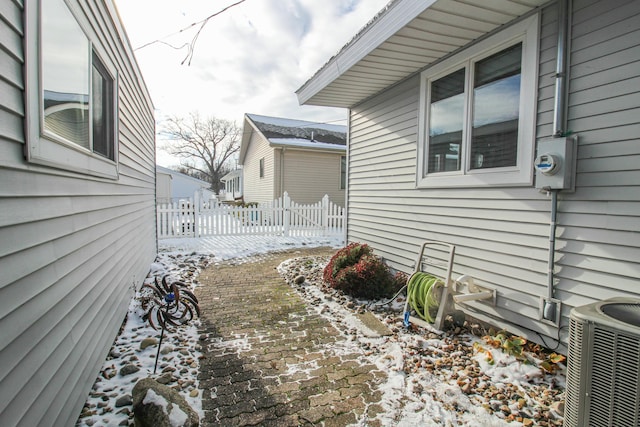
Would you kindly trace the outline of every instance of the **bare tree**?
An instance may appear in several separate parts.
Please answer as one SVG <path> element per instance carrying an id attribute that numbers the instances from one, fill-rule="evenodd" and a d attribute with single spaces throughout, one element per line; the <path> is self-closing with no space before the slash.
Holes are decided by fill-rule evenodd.
<path id="1" fill-rule="evenodd" d="M 207 181 L 211 183 L 211 187 L 217 194 L 221 186 L 220 179 L 229 168 L 227 164 L 233 154 L 239 151 L 241 130 L 234 122 L 213 117 L 201 118 L 197 112 L 192 112 L 186 117 L 173 116 L 166 119 L 161 126 L 161 135 L 165 136 L 169 141 L 164 149 L 171 154 L 181 158 L 181 166 L 190 172 L 190 175 L 198 175 L 206 177 Z"/>

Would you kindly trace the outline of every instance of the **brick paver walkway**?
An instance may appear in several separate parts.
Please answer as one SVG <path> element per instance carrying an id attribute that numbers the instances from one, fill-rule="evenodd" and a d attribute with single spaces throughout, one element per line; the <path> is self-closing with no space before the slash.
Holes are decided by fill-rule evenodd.
<path id="1" fill-rule="evenodd" d="M 311 248 L 269 254 L 245 263 L 235 264 L 233 260 L 208 267 L 199 277 L 201 286 L 196 289 L 202 310 L 202 336 L 204 357 L 201 361 L 199 379 L 203 392 L 204 426 L 345 426 L 375 415 L 381 409 L 378 405 L 382 393 L 376 391 L 376 385 L 385 376 L 374 365 L 361 362 L 362 354 L 358 352 L 334 351 L 345 337 L 327 321 L 309 309 L 293 288 L 282 279 L 275 268 L 284 260 L 305 255 L 332 255 L 336 250 L 327 248 Z"/>

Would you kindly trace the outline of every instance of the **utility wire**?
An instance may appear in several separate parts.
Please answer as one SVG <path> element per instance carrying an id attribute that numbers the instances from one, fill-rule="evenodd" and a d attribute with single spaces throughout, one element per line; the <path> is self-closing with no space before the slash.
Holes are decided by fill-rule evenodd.
<path id="1" fill-rule="evenodd" d="M 201 23 L 201 25 L 199 29 L 192 40 L 188 48 L 189 52 L 185 58 L 181 63 L 182 66 L 188 58 L 188 65 L 190 65 L 194 52 L 196 43 L 200 33 L 209 20 L 214 17 L 226 11 L 227 10 L 244 2 L 246 0 L 241 0 L 237 2 L 228 6 L 204 19 Z"/>
<path id="2" fill-rule="evenodd" d="M 191 24 L 175 32 L 145 44 L 133 50 L 136 51 L 144 48 L 156 43 L 162 43 L 178 50 L 183 48 L 186 46 L 188 49 L 188 53 L 184 60 L 181 63 L 182 66 L 188 59 L 188 65 L 190 65 L 195 49 L 195 45 L 200 34 L 205 25 L 207 24 L 210 19 L 223 13 L 233 7 L 242 3 L 247 0 L 240 0 L 224 8 L 200 21 Z M 163 41 L 163 40 L 174 35 L 182 33 L 200 24 L 200 27 L 190 42 L 178 47 L 173 46 Z"/>

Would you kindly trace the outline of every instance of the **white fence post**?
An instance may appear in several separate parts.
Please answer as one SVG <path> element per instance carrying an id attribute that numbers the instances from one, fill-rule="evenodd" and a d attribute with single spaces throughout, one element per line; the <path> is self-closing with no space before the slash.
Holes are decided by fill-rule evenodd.
<path id="1" fill-rule="evenodd" d="M 201 202 L 200 197 L 200 192 L 196 191 L 194 195 L 193 212 L 193 222 L 194 220 L 193 227 L 194 237 L 200 237 L 201 230 L 200 217 Z"/>
<path id="2" fill-rule="evenodd" d="M 316 204 L 299 204 L 292 201 L 286 191 L 282 197 L 271 202 L 262 204 L 256 207 L 229 206 L 221 204 L 209 205 L 197 192 L 192 199 L 157 205 L 157 228 L 158 238 L 189 237 L 199 237 L 217 235 L 277 234 L 285 236 L 325 236 L 339 234 L 345 230 L 345 209 L 332 203 L 327 194 Z"/>
<path id="3" fill-rule="evenodd" d="M 291 224 L 291 200 L 286 190 L 283 195 L 283 236 L 289 236 Z"/>
<path id="4" fill-rule="evenodd" d="M 323 231 L 324 236 L 327 236 L 329 233 L 329 207 L 330 205 L 329 198 L 328 194 L 324 194 L 326 195 L 322 198 L 322 212 L 321 210 L 322 219 L 321 224 Z"/>

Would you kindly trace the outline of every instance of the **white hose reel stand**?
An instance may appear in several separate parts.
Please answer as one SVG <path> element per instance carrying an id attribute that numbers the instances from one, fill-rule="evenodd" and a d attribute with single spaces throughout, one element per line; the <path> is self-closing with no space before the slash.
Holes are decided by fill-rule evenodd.
<path id="1" fill-rule="evenodd" d="M 435 241 L 426 241 L 422 243 L 415 265 L 414 274 L 421 272 L 430 274 L 442 281 L 443 285 L 439 300 L 440 300 L 437 313 L 433 324 L 429 323 L 424 320 L 412 315 L 408 298 L 405 303 L 404 312 L 404 325 L 408 326 L 412 323 L 429 329 L 434 328 L 438 330 L 442 330 L 443 321 L 448 309 L 447 309 L 449 294 L 452 284 L 451 276 L 455 251 L 455 246 L 447 243 Z M 439 276 L 425 270 L 434 267 L 445 272 L 443 276 Z M 439 259 L 432 257 L 432 253 L 437 251 L 440 255 Z M 429 253 L 425 253 L 427 248 L 430 249 Z"/>
<path id="2" fill-rule="evenodd" d="M 491 300 L 493 307 L 495 304 L 497 295 L 495 289 L 477 285 L 472 277 L 467 275 L 463 275 L 454 281 L 454 291 L 456 292 L 453 296 L 453 300 L 456 304 L 474 301 L 487 300 Z"/>

